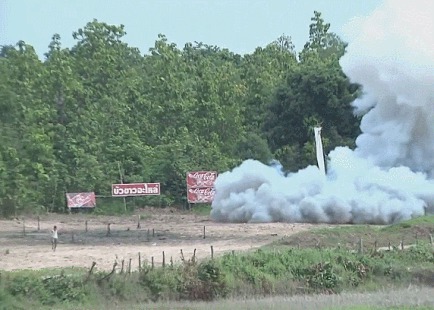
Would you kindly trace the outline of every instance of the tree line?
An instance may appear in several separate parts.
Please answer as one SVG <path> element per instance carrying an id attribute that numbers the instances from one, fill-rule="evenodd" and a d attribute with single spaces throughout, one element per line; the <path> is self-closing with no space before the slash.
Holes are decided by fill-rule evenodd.
<path id="1" fill-rule="evenodd" d="M 360 95 L 361 87 L 350 82 L 339 65 L 339 59 L 345 54 L 346 43 L 333 33 L 319 12 L 314 12 L 309 29 L 309 38 L 301 51 L 296 52 L 289 36 L 283 35 L 264 47 L 258 47 L 251 54 L 240 55 L 223 48 L 198 42 L 188 43 L 181 49 L 159 34 L 154 46 L 144 55 L 123 41 L 126 32 L 124 27 L 94 20 L 72 33 L 76 43 L 70 48 L 62 47 L 60 35 L 53 35 L 44 60 L 40 60 L 32 46 L 22 41 L 13 46 L 2 46 L 0 53 L 0 205 L 3 215 L 30 210 L 64 211 L 66 192 L 94 191 L 101 195 L 110 195 L 111 184 L 119 182 L 122 173 L 125 182 L 161 182 L 162 193 L 159 203 L 163 205 L 182 204 L 186 199 L 185 175 L 187 171 L 199 169 L 225 171 L 252 157 L 268 164 L 272 158 L 279 160 L 286 169 L 293 171 L 315 162 L 313 131 L 315 125 L 322 125 L 326 152 L 338 145 L 353 146 L 359 131 L 360 119 L 352 114 L 351 102 Z M 152 198 L 145 203 L 154 203 Z"/>

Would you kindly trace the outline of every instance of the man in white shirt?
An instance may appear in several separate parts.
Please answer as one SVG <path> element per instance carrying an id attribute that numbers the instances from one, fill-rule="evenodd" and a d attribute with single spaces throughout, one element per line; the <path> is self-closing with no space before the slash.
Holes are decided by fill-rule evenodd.
<path id="1" fill-rule="evenodd" d="M 55 251 L 57 246 L 58 236 L 57 226 L 56 225 L 52 228 L 54 229 L 51 231 L 52 250 Z"/>

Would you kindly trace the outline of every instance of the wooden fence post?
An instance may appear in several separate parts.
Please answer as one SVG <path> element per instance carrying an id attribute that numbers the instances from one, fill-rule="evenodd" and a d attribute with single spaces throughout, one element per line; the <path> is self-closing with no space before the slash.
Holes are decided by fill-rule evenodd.
<path id="1" fill-rule="evenodd" d="M 154 269 L 154 258 L 152 255 L 151 260 L 151 268 Z"/>
<path id="2" fill-rule="evenodd" d="M 137 229 L 140 229 L 141 228 L 140 219 L 141 221 L 141 216 L 139 213 L 138 218 Z"/>
<path id="3" fill-rule="evenodd" d="M 363 240 L 361 237 L 359 240 L 359 253 L 363 255 Z"/>
<path id="4" fill-rule="evenodd" d="M 129 261 L 128 270 L 128 274 L 131 274 L 131 268 L 132 262 L 132 258 L 130 258 Z"/>
<path id="5" fill-rule="evenodd" d="M 111 234 L 111 232 L 110 227 L 111 223 L 108 223 L 107 226 L 107 236 L 110 236 Z"/>
<path id="6" fill-rule="evenodd" d="M 203 239 L 207 238 L 206 237 L 206 226 L 203 226 Z"/>
<path id="7" fill-rule="evenodd" d="M 214 250 L 212 244 L 211 247 L 211 259 L 214 259 Z"/>
<path id="8" fill-rule="evenodd" d="M 87 234 L 88 230 L 88 220 L 86 220 L 85 223 L 85 231 Z"/>
<path id="9" fill-rule="evenodd" d="M 163 250 L 162 255 L 162 259 L 163 257 L 162 261 L 162 265 L 163 269 L 165 266 L 165 253 Z"/>
<path id="10" fill-rule="evenodd" d="M 91 275 L 94 268 L 96 264 L 95 260 L 94 262 L 93 260 L 92 265 L 89 271 L 86 279 L 85 282 L 87 282 Z"/>
<path id="11" fill-rule="evenodd" d="M 402 239 L 400 243 L 401 247 L 401 250 L 404 250 L 404 243 Z"/>
<path id="12" fill-rule="evenodd" d="M 142 268 L 141 263 L 141 255 L 139 251 L 138 256 L 139 270 L 139 274 L 141 271 L 141 266 Z"/>
<path id="13" fill-rule="evenodd" d="M 124 260 L 123 258 L 121 265 L 121 272 L 119 273 L 123 273 L 124 269 Z"/>

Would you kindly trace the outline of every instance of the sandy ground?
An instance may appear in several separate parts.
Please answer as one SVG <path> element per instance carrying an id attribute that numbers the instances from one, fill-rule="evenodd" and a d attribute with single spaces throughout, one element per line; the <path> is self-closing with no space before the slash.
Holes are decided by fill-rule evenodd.
<path id="1" fill-rule="evenodd" d="M 311 228 L 312 224 L 271 223 L 267 224 L 245 224 L 217 223 L 210 221 L 208 216 L 200 216 L 171 209 L 156 209 L 148 208 L 135 215 L 119 217 L 97 216 L 90 214 L 46 215 L 40 216 L 39 231 L 37 216 L 10 220 L 0 220 L 0 270 L 37 269 L 61 267 L 78 267 L 89 268 L 94 261 L 98 270 L 111 270 L 116 260 L 121 267 L 123 259 L 126 269 L 131 259 L 131 269 L 138 269 L 139 253 L 142 261 L 150 264 L 153 258 L 155 265 L 162 265 L 164 251 L 166 264 L 181 261 L 181 249 L 186 259 L 190 259 L 195 251 L 197 260 L 211 256 L 211 245 L 216 256 L 226 252 L 251 250 L 286 236 Z M 51 251 L 50 230 L 57 224 L 59 232 L 59 243 L 56 252 Z M 141 214 L 140 228 L 137 228 L 138 214 Z M 107 223 L 110 223 L 110 235 L 107 235 Z M 205 225 L 205 239 L 203 233 Z M 88 229 L 86 233 L 86 222 Z"/>

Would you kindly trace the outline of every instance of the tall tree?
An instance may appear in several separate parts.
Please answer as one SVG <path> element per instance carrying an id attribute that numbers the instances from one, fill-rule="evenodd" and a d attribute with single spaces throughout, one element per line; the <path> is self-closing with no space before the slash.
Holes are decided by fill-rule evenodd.
<path id="1" fill-rule="evenodd" d="M 337 145 L 343 145 L 354 146 L 354 141 L 359 132 L 359 119 L 353 115 L 351 103 L 358 95 L 359 86 L 350 82 L 343 72 L 339 64 L 339 59 L 344 53 L 345 45 L 337 35 L 328 32 L 330 25 L 325 23 L 319 12 L 315 12 L 310 29 L 310 38 L 300 55 L 301 61 L 288 72 L 285 83 L 278 88 L 269 110 L 265 129 L 268 135 L 270 146 L 278 159 L 288 168 L 294 170 L 301 168 L 314 161 L 314 150 L 312 130 L 314 126 L 323 126 L 324 146 L 327 153 Z"/>
<path id="2" fill-rule="evenodd" d="M 1 147 L 4 159 L 8 165 L 7 174 L 3 180 L 6 184 L 4 188 L 7 199 L 14 204 L 15 209 L 20 209 L 24 207 L 41 207 L 45 205 L 52 199 L 51 195 L 46 195 L 48 188 L 52 188 L 50 175 L 54 172 L 55 158 L 52 151 L 52 126 L 51 121 L 52 111 L 45 100 L 46 91 L 44 81 L 47 73 L 32 47 L 24 42 L 20 41 L 15 48 L 7 48 L 1 61 L 1 71 L 7 75 L 7 81 L 1 84 L 6 90 L 3 104 L 4 120 L 2 131 L 4 132 L 4 140 Z"/>
<path id="3" fill-rule="evenodd" d="M 330 24 L 325 22 L 320 12 L 314 10 L 314 15 L 311 19 L 312 22 L 309 27 L 309 41 L 305 44 L 303 49 L 299 56 L 301 61 L 304 61 L 310 57 L 315 57 L 315 55 L 323 59 L 326 58 L 332 57 L 337 60 L 343 56 L 347 45 L 339 36 L 334 33 L 329 31 L 330 29 Z"/>

